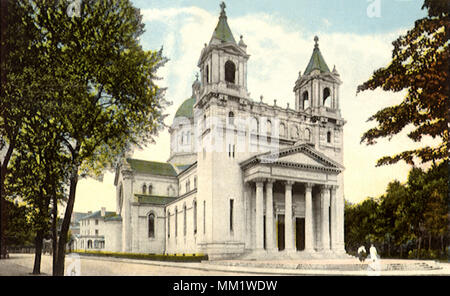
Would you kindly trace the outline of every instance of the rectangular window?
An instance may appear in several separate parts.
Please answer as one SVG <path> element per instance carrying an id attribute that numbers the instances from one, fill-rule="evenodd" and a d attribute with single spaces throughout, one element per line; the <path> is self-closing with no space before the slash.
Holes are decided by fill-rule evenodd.
<path id="1" fill-rule="evenodd" d="M 167 226 L 168 238 L 170 238 L 170 212 L 167 212 Z"/>
<path id="2" fill-rule="evenodd" d="M 203 201 L 203 232 L 205 235 L 206 231 L 206 201 Z"/>
<path id="3" fill-rule="evenodd" d="M 234 200 L 232 199 L 230 199 L 230 232 L 233 232 L 233 214 Z"/>
<path id="4" fill-rule="evenodd" d="M 98 225 L 98 221 L 99 222 L 97 218 L 95 221 L 95 225 Z"/>
<path id="5" fill-rule="evenodd" d="M 99 232 L 98 233 L 98 229 L 95 230 L 95 235 L 98 236 Z"/>

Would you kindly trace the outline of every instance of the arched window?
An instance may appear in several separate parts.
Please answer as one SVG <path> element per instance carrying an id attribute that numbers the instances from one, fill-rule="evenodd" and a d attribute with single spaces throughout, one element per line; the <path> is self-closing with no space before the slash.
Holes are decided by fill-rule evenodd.
<path id="1" fill-rule="evenodd" d="M 194 234 L 198 233 L 197 232 L 197 203 L 195 199 L 193 202 L 193 212 Z"/>
<path id="2" fill-rule="evenodd" d="M 206 65 L 205 70 L 205 77 L 206 83 L 209 83 L 209 65 Z"/>
<path id="3" fill-rule="evenodd" d="M 280 136 L 284 137 L 285 135 L 285 127 L 284 123 L 281 123 L 280 126 L 280 132 L 279 130 Z"/>
<path id="4" fill-rule="evenodd" d="M 228 121 L 230 125 L 234 125 L 234 114 L 231 110 L 228 115 Z"/>
<path id="5" fill-rule="evenodd" d="M 330 107 L 331 107 L 331 98 L 330 93 L 331 95 L 330 89 L 327 87 L 323 89 L 323 106 Z"/>
<path id="6" fill-rule="evenodd" d="M 226 82 L 233 83 L 234 85 L 235 81 L 235 76 L 236 68 L 235 64 L 231 61 L 227 61 L 225 64 L 225 78 Z"/>
<path id="7" fill-rule="evenodd" d="M 167 188 L 167 196 L 171 197 L 175 195 L 174 193 L 174 189 L 172 185 L 169 185 Z"/>
<path id="8" fill-rule="evenodd" d="M 184 204 L 183 209 L 183 235 L 186 236 L 187 230 L 187 211 L 186 204 Z"/>
<path id="9" fill-rule="evenodd" d="M 327 133 L 327 143 L 331 143 L 331 133 L 329 130 Z"/>
<path id="10" fill-rule="evenodd" d="M 198 188 L 197 187 L 197 176 L 194 176 L 194 189 Z"/>
<path id="11" fill-rule="evenodd" d="M 152 184 L 149 184 L 148 187 L 148 194 L 151 195 L 153 191 L 153 187 Z"/>
<path id="12" fill-rule="evenodd" d="M 292 125 L 291 132 L 291 138 L 293 139 L 298 138 L 299 133 L 298 132 L 298 128 L 295 124 L 293 127 Z"/>
<path id="13" fill-rule="evenodd" d="M 307 129 L 309 128 L 305 129 L 305 139 L 306 141 L 310 141 L 311 139 L 311 134 L 309 129 Z"/>
<path id="14" fill-rule="evenodd" d="M 302 96 L 303 102 L 303 109 L 306 109 L 310 107 L 308 92 L 306 91 L 302 93 L 304 94 Z"/>
<path id="15" fill-rule="evenodd" d="M 272 134 L 272 124 L 270 120 L 267 120 L 266 125 L 267 134 L 270 135 Z"/>
<path id="16" fill-rule="evenodd" d="M 190 180 L 187 180 L 185 185 L 186 187 L 186 192 L 189 192 L 190 190 Z"/>
<path id="17" fill-rule="evenodd" d="M 177 234 L 178 230 L 177 232 L 178 226 L 177 228 L 178 224 L 178 218 L 177 220 L 178 215 L 178 211 L 176 206 L 175 211 L 175 237 L 177 237 Z"/>
<path id="18" fill-rule="evenodd" d="M 207 129 L 206 128 L 206 115 L 204 115 L 202 125 L 203 123 L 203 130 Z"/>
<path id="19" fill-rule="evenodd" d="M 251 133 L 258 133 L 259 126 L 258 125 L 258 120 L 256 118 L 252 117 L 251 120 L 250 125 L 250 129 Z"/>
<path id="20" fill-rule="evenodd" d="M 153 213 L 152 213 L 148 215 L 148 237 L 150 238 L 154 238 L 155 236 L 155 217 Z"/>
<path id="21" fill-rule="evenodd" d="M 146 194 L 147 190 L 147 188 L 146 184 L 143 184 L 142 189 L 142 193 L 145 194 Z"/>
<path id="22" fill-rule="evenodd" d="M 87 244 L 87 248 L 89 249 L 92 248 L 92 240 L 88 240 Z"/>

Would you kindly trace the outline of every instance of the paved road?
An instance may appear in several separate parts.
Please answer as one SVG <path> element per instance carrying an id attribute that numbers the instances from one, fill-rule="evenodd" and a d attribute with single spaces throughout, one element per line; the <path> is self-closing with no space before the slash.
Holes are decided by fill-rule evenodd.
<path id="1" fill-rule="evenodd" d="M 373 275 L 392 275 L 396 276 L 417 275 L 450 275 L 450 263 L 440 263 L 441 269 L 435 270 L 416 270 L 394 271 L 385 271 L 375 274 L 364 271 L 312 270 L 305 270 L 277 268 L 223 266 L 214 264 L 194 263 L 184 263 L 164 262 L 130 259 L 80 256 L 78 261 L 73 260 L 69 254 L 66 258 L 66 275 L 68 270 L 71 270 L 82 276 L 150 276 L 154 275 L 161 276 L 226 276 L 249 275 L 358 275 L 362 276 Z M 34 259 L 34 254 L 11 254 L 11 258 L 6 260 L 0 260 L 0 275 L 29 275 L 32 270 Z M 48 255 L 42 255 L 41 273 L 51 276 L 52 261 L 52 257 Z"/>
<path id="2" fill-rule="evenodd" d="M 204 270 L 198 269 L 199 263 L 178 263 L 173 265 L 183 266 L 184 267 L 170 266 L 160 266 L 147 263 L 149 262 L 137 263 L 139 260 L 123 260 L 124 262 L 107 259 L 98 258 L 92 259 L 84 257 L 80 257 L 79 271 L 80 275 L 85 276 L 150 276 L 154 275 L 161 276 L 219 276 L 254 275 L 263 275 L 256 273 L 248 274 L 250 273 L 229 272 L 210 270 Z M 0 260 L 0 275 L 29 275 L 32 271 L 34 260 L 34 255 L 30 254 L 10 254 L 11 258 L 7 260 Z M 51 276 L 52 268 L 52 257 L 48 255 L 42 255 L 41 273 Z M 67 271 L 74 261 L 68 255 L 65 266 Z"/>

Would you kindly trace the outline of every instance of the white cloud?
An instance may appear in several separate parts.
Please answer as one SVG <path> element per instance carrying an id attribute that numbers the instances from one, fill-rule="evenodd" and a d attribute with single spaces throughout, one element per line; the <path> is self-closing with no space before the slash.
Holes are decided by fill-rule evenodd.
<path id="1" fill-rule="evenodd" d="M 394 179 L 406 180 L 408 167 L 402 164 L 379 168 L 374 168 L 377 158 L 401 151 L 411 143 L 403 136 L 390 142 L 384 141 L 377 145 L 368 147 L 359 143 L 362 135 L 374 123 L 366 123 L 367 118 L 383 107 L 400 102 L 402 98 L 402 93 L 393 94 L 380 91 L 362 93 L 356 96 L 356 87 L 368 79 L 374 70 L 388 64 L 390 60 L 392 47 L 391 42 L 404 31 L 395 31 L 387 34 L 367 35 L 358 35 L 349 33 L 307 32 L 293 29 L 283 20 L 271 15 L 258 13 L 236 18 L 228 16 L 228 22 L 236 39 L 243 35 L 250 58 L 248 64 L 248 89 L 253 99 L 257 100 L 263 94 L 265 102 L 271 103 L 277 98 L 277 105 L 284 106 L 289 102 L 294 107 L 294 95 L 292 90 L 299 71 L 303 72 L 311 56 L 314 44 L 313 35 L 319 35 L 319 47 L 330 69 L 335 65 L 343 81 L 340 93 L 342 114 L 347 121 L 344 131 L 345 196 L 348 200 L 357 201 L 368 196 L 377 196 L 384 192 L 388 182 Z M 165 55 L 170 58 L 170 62 L 160 73 L 164 78 L 163 83 L 168 87 L 167 98 L 175 103 L 167 110 L 171 115 L 168 120 L 169 125 L 176 110 L 182 102 L 191 95 L 191 85 L 198 70 L 197 63 L 203 44 L 208 42 L 217 23 L 218 16 L 196 7 L 186 8 L 152 9 L 142 10 L 145 22 L 156 22 L 163 23 L 169 33 L 164 38 Z M 166 161 L 169 156 L 169 136 L 166 130 L 157 140 L 157 144 L 151 145 L 148 149 L 135 152 L 134 157 L 152 160 Z M 80 196 L 80 204 L 86 201 L 89 194 L 80 190 L 86 197 Z M 80 188 L 84 188 L 87 183 L 80 182 Z M 112 204 L 115 205 L 115 196 L 111 195 Z"/>

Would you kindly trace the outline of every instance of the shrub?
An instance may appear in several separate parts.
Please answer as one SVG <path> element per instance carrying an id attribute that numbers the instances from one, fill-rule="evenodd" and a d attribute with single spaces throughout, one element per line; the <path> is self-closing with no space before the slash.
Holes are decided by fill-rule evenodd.
<path id="1" fill-rule="evenodd" d="M 167 254 L 156 254 L 130 253 L 114 252 L 96 251 L 76 250 L 73 252 L 86 255 L 111 257 L 118 258 L 138 259 L 159 261 L 180 262 L 199 262 L 204 260 L 208 260 L 208 256 L 203 254 L 171 254 L 173 255 Z"/>

